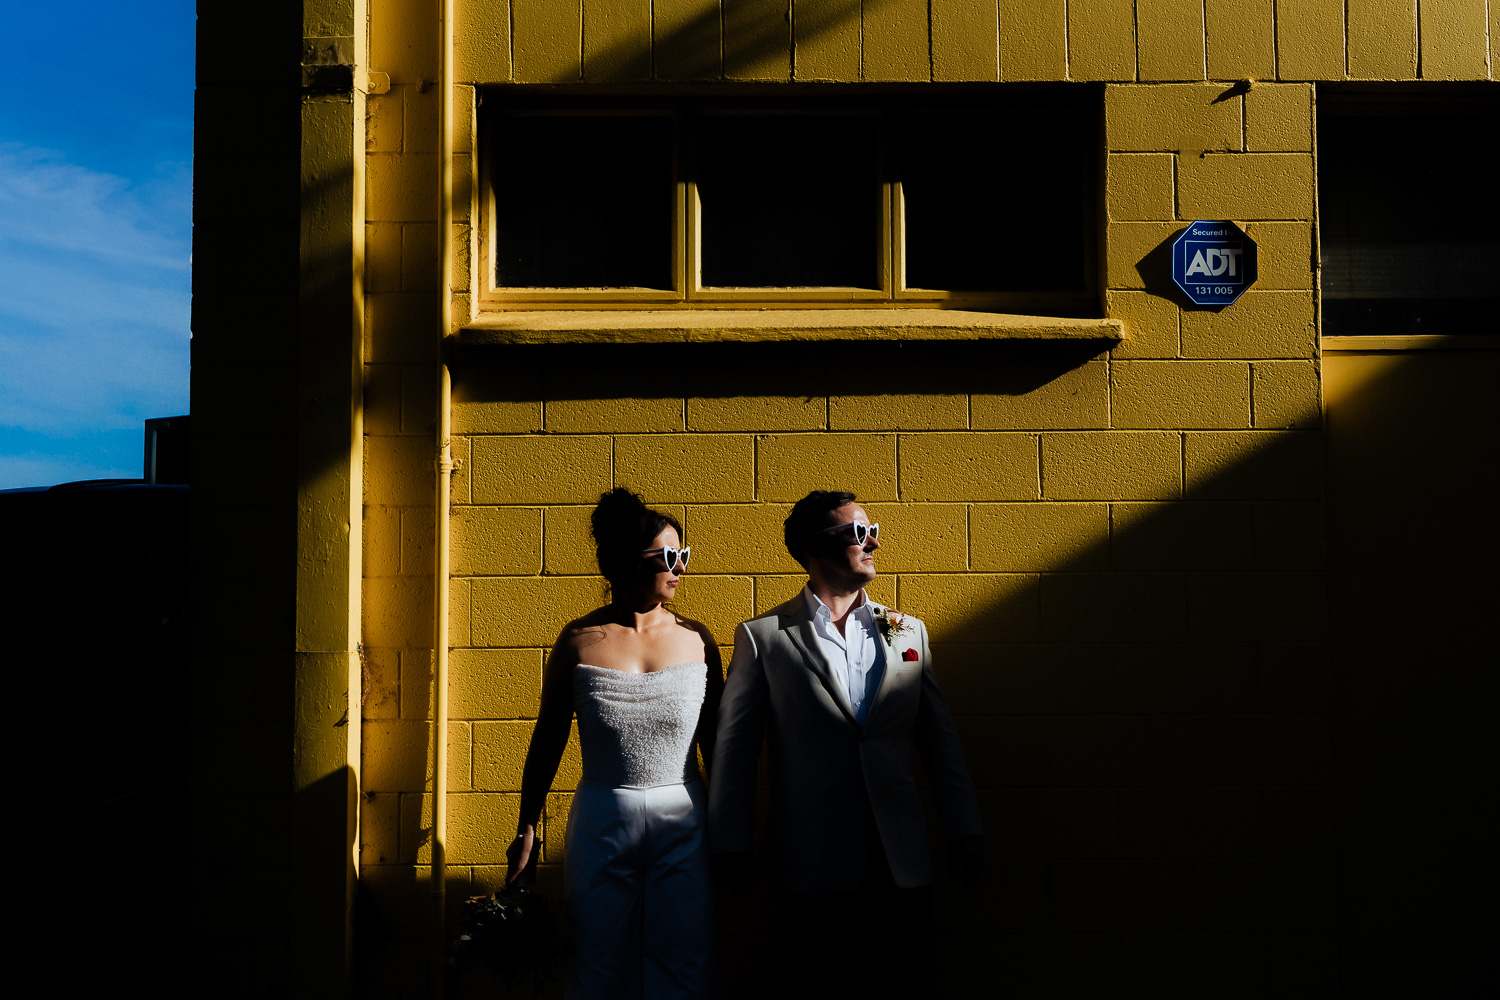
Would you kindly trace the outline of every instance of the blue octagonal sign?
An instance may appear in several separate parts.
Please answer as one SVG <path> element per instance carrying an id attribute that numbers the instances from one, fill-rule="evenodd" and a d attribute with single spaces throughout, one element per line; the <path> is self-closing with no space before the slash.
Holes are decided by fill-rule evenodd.
<path id="1" fill-rule="evenodd" d="M 1172 245 L 1172 278 L 1192 303 L 1202 306 L 1226 306 L 1236 301 L 1257 278 L 1257 246 L 1235 223 L 1227 220 L 1196 220 L 1178 235 Z"/>

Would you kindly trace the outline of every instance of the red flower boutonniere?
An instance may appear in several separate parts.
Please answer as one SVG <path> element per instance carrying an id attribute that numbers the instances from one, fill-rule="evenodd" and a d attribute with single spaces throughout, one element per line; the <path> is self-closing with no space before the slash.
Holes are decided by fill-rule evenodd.
<path id="1" fill-rule="evenodd" d="M 895 639 L 899 636 L 912 629 L 911 625 L 905 621 L 905 616 L 896 610 L 887 608 L 881 608 L 873 614 L 877 628 L 889 647 L 894 647 Z"/>
<path id="2" fill-rule="evenodd" d="M 912 648 L 909 648 L 903 651 L 902 658 L 903 662 L 913 662 L 919 660 L 919 655 L 916 649 Z"/>

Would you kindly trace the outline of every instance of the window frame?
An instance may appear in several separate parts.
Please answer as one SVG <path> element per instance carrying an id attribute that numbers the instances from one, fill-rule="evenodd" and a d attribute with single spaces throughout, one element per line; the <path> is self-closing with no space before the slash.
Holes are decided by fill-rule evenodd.
<path id="1" fill-rule="evenodd" d="M 514 86 L 487 88 L 481 92 L 479 115 L 477 274 L 477 315 L 521 311 L 587 309 L 700 310 L 774 308 L 959 308 L 1079 317 L 1101 315 L 1099 259 L 1102 200 L 1102 89 L 1071 84 L 951 93 L 928 86 L 919 93 L 864 87 L 791 88 L 799 93 L 723 88 L 676 93 L 613 94 L 541 92 Z M 977 290 L 912 288 L 906 285 L 905 192 L 892 162 L 900 116 L 915 114 L 1047 113 L 1053 110 L 1077 115 L 1081 131 L 1080 217 L 1081 285 L 1072 289 Z M 767 114 L 870 114 L 875 120 L 879 191 L 877 287 L 820 286 L 764 287 L 704 286 L 701 281 L 702 211 L 689 159 L 696 151 L 689 134 L 700 116 Z M 504 120 L 520 115 L 572 116 L 667 115 L 673 119 L 672 289 L 500 286 L 497 282 L 494 229 L 501 200 L 490 165 L 497 161 Z"/>

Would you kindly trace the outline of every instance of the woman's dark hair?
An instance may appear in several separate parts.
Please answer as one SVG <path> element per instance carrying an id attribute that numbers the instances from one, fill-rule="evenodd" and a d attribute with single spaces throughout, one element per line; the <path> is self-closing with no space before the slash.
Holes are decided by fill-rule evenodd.
<path id="1" fill-rule="evenodd" d="M 828 526 L 828 515 L 842 506 L 856 502 L 857 498 L 854 493 L 843 491 L 814 490 L 797 502 L 784 522 L 784 540 L 787 550 L 798 563 L 806 568 L 809 542 L 815 532 Z"/>
<path id="2" fill-rule="evenodd" d="M 683 536 L 682 526 L 672 515 L 646 507 L 640 496 L 626 488 L 618 487 L 601 496 L 591 516 L 591 533 L 596 543 L 596 556 L 599 568 L 614 593 L 627 588 L 642 572 L 642 551 L 650 547 L 650 542 L 669 525 L 677 531 L 680 540 Z"/>

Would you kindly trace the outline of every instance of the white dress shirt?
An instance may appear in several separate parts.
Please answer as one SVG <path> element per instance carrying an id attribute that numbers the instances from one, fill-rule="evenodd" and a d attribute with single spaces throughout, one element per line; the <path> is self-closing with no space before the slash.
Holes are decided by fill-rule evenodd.
<path id="1" fill-rule="evenodd" d="M 846 617 L 842 632 L 834 626 L 830 609 L 805 585 L 804 595 L 821 651 L 829 662 L 833 676 L 842 689 L 858 722 L 863 723 L 880 685 L 884 664 L 884 651 L 874 618 L 874 607 L 861 589 L 859 602 Z"/>

